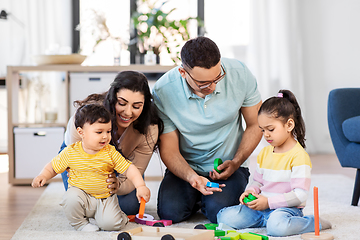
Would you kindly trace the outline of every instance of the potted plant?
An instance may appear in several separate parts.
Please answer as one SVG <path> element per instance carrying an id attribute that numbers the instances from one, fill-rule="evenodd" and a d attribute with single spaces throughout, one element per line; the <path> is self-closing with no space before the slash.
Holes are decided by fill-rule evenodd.
<path id="1" fill-rule="evenodd" d="M 179 55 L 181 44 L 190 38 L 188 27 L 191 20 L 197 21 L 198 26 L 203 27 L 203 23 L 199 18 L 189 17 L 185 19 L 177 20 L 169 20 L 168 17 L 177 8 L 174 8 L 167 12 L 162 11 L 162 7 L 169 1 L 163 1 L 155 0 L 154 2 L 146 0 L 140 0 L 141 8 L 146 9 L 141 12 L 136 12 L 131 15 L 132 23 L 137 35 L 134 41 L 128 45 L 136 44 L 139 52 L 144 55 L 148 51 L 153 51 L 159 62 L 159 55 L 162 49 L 166 49 L 174 63 L 178 63 L 180 60 Z"/>

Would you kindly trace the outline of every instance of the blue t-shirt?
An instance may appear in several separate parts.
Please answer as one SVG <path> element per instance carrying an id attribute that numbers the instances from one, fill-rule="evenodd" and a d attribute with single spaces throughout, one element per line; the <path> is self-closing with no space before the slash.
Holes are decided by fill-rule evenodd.
<path id="1" fill-rule="evenodd" d="M 169 71 L 158 80 L 153 89 L 154 101 L 160 116 L 164 123 L 164 133 L 168 133 L 177 129 L 180 134 L 179 144 L 180 152 L 194 170 L 202 175 L 207 176 L 209 171 L 213 170 L 215 158 L 220 158 L 224 161 L 233 159 L 238 148 L 244 131 L 243 129 L 240 108 L 253 106 L 257 104 L 261 101 L 261 97 L 257 85 L 256 79 L 245 65 L 238 60 L 222 58 L 221 63 L 226 72 L 226 76 L 216 86 L 215 91 L 204 98 L 201 98 L 191 91 L 185 79 L 181 77 L 177 67 Z M 247 162 L 242 165 L 247 168 Z"/>

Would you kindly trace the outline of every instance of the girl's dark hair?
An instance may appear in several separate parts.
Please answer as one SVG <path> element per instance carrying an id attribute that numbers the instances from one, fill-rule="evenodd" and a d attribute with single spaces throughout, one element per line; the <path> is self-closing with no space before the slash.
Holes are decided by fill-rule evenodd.
<path id="1" fill-rule="evenodd" d="M 154 147 L 157 148 L 160 140 L 160 136 L 163 131 L 164 127 L 162 120 L 158 117 L 157 111 L 153 102 L 153 98 L 151 94 L 147 79 L 145 75 L 139 72 L 135 71 L 123 71 L 118 73 L 113 82 L 111 83 L 110 88 L 107 92 L 104 101 L 104 105 L 111 114 L 112 118 L 112 141 L 115 141 L 115 137 L 118 129 L 116 122 L 116 113 L 115 106 L 118 102 L 117 95 L 118 92 L 123 89 L 127 89 L 134 92 L 138 92 L 144 95 L 144 103 L 142 112 L 138 118 L 134 121 L 133 125 L 136 130 L 142 134 L 148 139 L 149 127 L 150 125 L 155 124 L 157 125 L 159 130 L 158 139 Z M 116 142 L 112 142 L 112 145 L 117 146 Z"/>
<path id="2" fill-rule="evenodd" d="M 219 49 L 215 43 L 210 39 L 206 37 L 200 36 L 199 37 L 189 40 L 185 43 L 181 50 L 181 58 L 182 64 L 186 66 L 192 70 L 195 66 L 203 68 L 209 69 L 213 67 L 219 63 L 221 56 Z"/>
<path id="3" fill-rule="evenodd" d="M 75 114 L 75 126 L 76 128 L 81 127 L 82 129 L 85 123 L 89 123 L 91 125 L 96 122 L 103 123 L 109 123 L 111 120 L 111 116 L 107 109 L 102 105 L 101 105 L 94 103 L 95 104 L 91 104 L 83 105 L 78 108 Z"/>
<path id="4" fill-rule="evenodd" d="M 275 118 L 279 118 L 284 124 L 291 118 L 295 121 L 295 126 L 291 133 L 297 140 L 304 149 L 306 147 L 305 142 L 305 124 L 301 114 L 301 110 L 295 96 L 291 91 L 287 90 L 280 90 L 277 97 L 271 97 L 265 101 L 260 108 L 258 114 L 264 113 L 270 115 L 271 115 Z"/>

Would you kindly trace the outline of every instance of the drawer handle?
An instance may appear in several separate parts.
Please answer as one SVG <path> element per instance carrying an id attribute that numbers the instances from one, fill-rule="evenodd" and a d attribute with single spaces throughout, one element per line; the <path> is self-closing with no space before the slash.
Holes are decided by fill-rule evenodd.
<path id="1" fill-rule="evenodd" d="M 35 133 L 34 132 L 34 136 L 46 136 L 46 131 L 40 131 Z"/>
<path id="2" fill-rule="evenodd" d="M 102 79 L 98 77 L 94 78 L 96 77 L 91 78 L 90 76 L 89 81 L 99 81 Z"/>

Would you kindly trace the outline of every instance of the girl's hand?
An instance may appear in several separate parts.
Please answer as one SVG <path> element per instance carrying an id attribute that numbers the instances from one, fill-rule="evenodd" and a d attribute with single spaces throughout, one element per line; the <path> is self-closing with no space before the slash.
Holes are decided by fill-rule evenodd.
<path id="1" fill-rule="evenodd" d="M 107 179 L 106 182 L 109 183 L 107 187 L 110 189 L 110 194 L 113 194 L 117 192 L 120 187 L 120 182 L 118 178 L 117 178 L 115 173 L 110 173 L 112 174 L 109 174 Z"/>
<path id="2" fill-rule="evenodd" d="M 247 204 L 245 205 L 254 210 L 261 211 L 269 208 L 268 202 L 268 198 L 261 195 L 256 194 L 252 193 L 257 199 L 247 203 Z"/>
<path id="3" fill-rule="evenodd" d="M 147 203 L 150 199 L 150 194 L 151 196 L 150 190 L 149 188 L 144 185 L 142 186 L 141 186 L 137 188 L 136 189 L 136 195 L 140 204 L 141 200 L 141 198 L 145 198 L 144 199 Z"/>
<path id="4" fill-rule="evenodd" d="M 240 203 L 244 205 L 246 205 L 243 201 L 245 197 L 247 197 L 250 193 L 254 195 L 255 197 L 255 193 L 251 190 L 246 190 L 246 191 L 242 193 L 239 199 Z"/>

